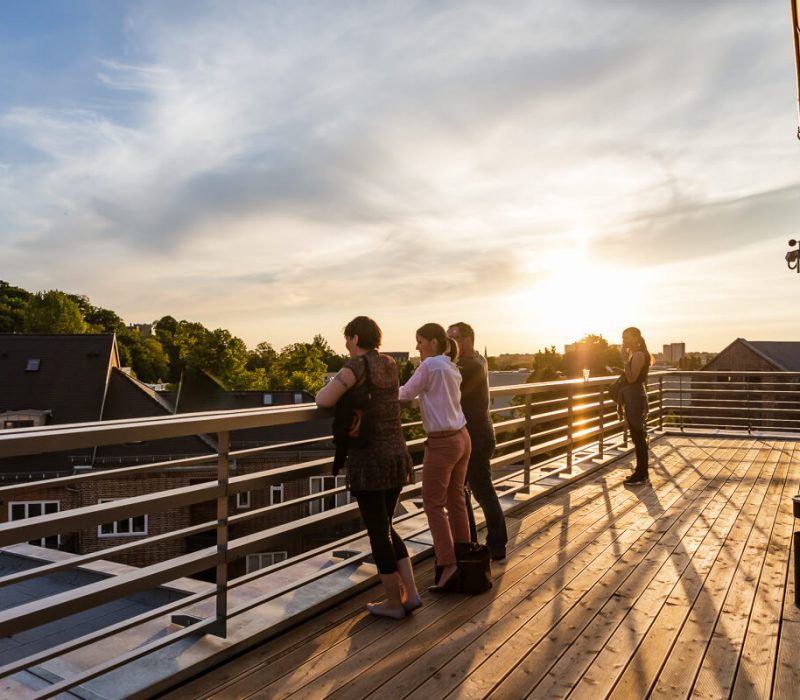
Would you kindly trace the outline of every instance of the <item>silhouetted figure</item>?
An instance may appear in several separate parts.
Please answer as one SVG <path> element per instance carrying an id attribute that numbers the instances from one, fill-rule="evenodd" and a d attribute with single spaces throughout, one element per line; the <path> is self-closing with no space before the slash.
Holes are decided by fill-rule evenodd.
<path id="1" fill-rule="evenodd" d="M 624 383 L 621 394 L 625 418 L 635 448 L 636 460 L 636 467 L 632 475 L 622 482 L 629 485 L 649 484 L 647 430 L 648 403 L 646 389 L 647 376 L 653 360 L 639 329 L 634 326 L 623 330 L 622 341 L 625 360 L 623 372 Z"/>
<path id="2" fill-rule="evenodd" d="M 487 545 L 493 560 L 505 559 L 508 536 L 503 512 L 492 481 L 490 460 L 495 450 L 496 442 L 489 406 L 488 363 L 474 348 L 474 329 L 466 322 L 457 322 L 448 328 L 448 336 L 459 344 L 460 349 L 458 363 L 462 376 L 461 393 L 461 405 L 467 422 L 472 448 L 467 470 L 467 483 L 469 491 L 466 500 L 472 541 L 477 541 L 477 533 L 469 493 L 473 493 L 484 513 L 487 529 Z"/>

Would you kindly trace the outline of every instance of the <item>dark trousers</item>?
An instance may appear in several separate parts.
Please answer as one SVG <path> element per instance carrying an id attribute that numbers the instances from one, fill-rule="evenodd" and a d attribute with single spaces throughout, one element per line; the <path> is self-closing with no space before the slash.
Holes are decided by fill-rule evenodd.
<path id="1" fill-rule="evenodd" d="M 490 549 L 500 549 L 505 548 L 508 538 L 504 515 L 492 481 L 491 473 L 490 460 L 495 448 L 495 440 L 493 435 L 472 437 L 472 450 L 468 465 L 466 482 L 467 486 L 467 507 L 469 520 L 471 541 L 477 542 L 477 531 L 469 493 L 473 494 L 483 510 L 487 528 L 487 544 Z"/>
<path id="2" fill-rule="evenodd" d="M 635 428 L 629 424 L 628 427 L 631 438 L 635 448 L 636 462 L 636 467 L 634 472 L 634 476 L 639 477 L 648 477 L 649 460 L 646 427 L 639 429 Z"/>
<path id="3" fill-rule="evenodd" d="M 397 533 L 392 526 L 392 519 L 399 498 L 401 487 L 393 489 L 354 492 L 368 535 L 374 560 L 380 574 L 390 574 L 397 571 L 397 561 L 408 557 L 408 553 L 402 538 Z"/>

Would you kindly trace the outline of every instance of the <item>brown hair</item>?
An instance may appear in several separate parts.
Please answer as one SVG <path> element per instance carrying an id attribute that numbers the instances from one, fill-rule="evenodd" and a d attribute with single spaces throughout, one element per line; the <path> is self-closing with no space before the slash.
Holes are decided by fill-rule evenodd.
<path id="1" fill-rule="evenodd" d="M 361 348 L 367 350 L 376 349 L 380 346 L 382 338 L 382 333 L 380 328 L 374 320 L 365 316 L 358 316 L 349 322 L 344 329 L 344 336 L 349 337 L 358 336 L 358 341 L 357 345 Z"/>
<path id="2" fill-rule="evenodd" d="M 474 342 L 475 336 L 474 330 L 471 325 L 465 322 L 460 321 L 450 325 L 450 328 L 457 328 L 461 336 L 469 338 Z"/>
<path id="3" fill-rule="evenodd" d="M 416 331 L 416 334 L 429 341 L 437 340 L 437 354 L 447 354 L 454 362 L 458 356 L 458 344 L 453 340 L 447 337 L 445 330 L 440 324 L 434 323 L 426 323 Z"/>

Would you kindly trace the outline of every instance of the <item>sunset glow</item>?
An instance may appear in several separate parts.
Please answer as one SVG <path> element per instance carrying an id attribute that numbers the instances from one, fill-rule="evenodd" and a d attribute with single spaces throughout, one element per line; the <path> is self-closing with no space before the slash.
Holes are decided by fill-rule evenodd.
<path id="1" fill-rule="evenodd" d="M 33 291 L 55 288 L 87 296 L 98 306 L 115 309 L 128 323 L 152 321 L 166 314 L 228 329 L 252 346 L 265 339 L 277 347 L 321 334 L 338 343 L 345 321 L 359 313 L 372 314 L 385 329 L 385 348 L 412 350 L 415 327 L 427 321 L 468 320 L 493 352 L 522 352 L 572 342 L 593 331 L 616 341 L 625 325 L 641 325 L 652 345 L 683 340 L 690 350 L 719 350 L 736 337 L 792 341 L 798 280 L 782 263 L 787 239 L 800 236 L 800 152 L 796 139 L 796 96 L 789 8 L 782 0 L 686 3 L 609 3 L 600 14 L 587 0 L 570 3 L 337 3 L 95 2 L 46 0 L 0 6 L 0 279 Z"/>

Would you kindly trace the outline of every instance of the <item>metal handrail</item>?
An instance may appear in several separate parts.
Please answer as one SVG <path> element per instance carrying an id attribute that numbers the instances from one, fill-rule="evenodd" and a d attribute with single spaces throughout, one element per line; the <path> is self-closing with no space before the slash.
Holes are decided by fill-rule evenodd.
<path id="1" fill-rule="evenodd" d="M 0 612 L 0 633 L 14 634 L 51 620 L 211 567 L 217 567 L 217 617 L 205 621 L 206 630 L 224 635 L 226 618 L 231 614 L 226 602 L 227 588 L 238 585 L 239 579 L 227 581 L 229 563 L 289 534 L 330 530 L 335 523 L 351 522 L 358 517 L 355 504 L 334 508 L 228 541 L 230 526 L 340 495 L 346 488 L 341 486 L 245 512 L 227 514 L 227 504 L 232 495 L 326 472 L 332 461 L 330 453 L 313 459 L 243 474 L 221 474 L 207 482 L 0 524 L 0 547 L 169 508 L 183 508 L 205 502 L 217 502 L 218 518 L 170 533 L 152 535 L 105 550 L 77 557 L 73 561 L 49 564 L 1 579 L 0 584 L 11 584 L 152 544 L 203 532 L 218 531 L 215 545 L 42 601 Z M 330 437 L 266 445 L 227 452 L 224 446 L 231 431 L 316 420 L 332 414 L 309 404 L 93 423 L 0 431 L 0 458 L 171 437 L 217 433 L 217 453 L 130 467 L 124 467 L 0 487 L 0 499 L 6 501 L 34 488 L 77 486 L 99 479 L 127 477 L 149 472 L 204 465 L 206 469 L 223 470 L 230 459 L 256 456 L 272 450 L 288 450 L 316 442 L 324 444 Z M 492 388 L 492 398 L 519 396 L 521 403 L 491 410 L 512 416 L 494 424 L 499 437 L 497 454 L 491 462 L 495 468 L 512 467 L 522 479 L 510 491 L 528 490 L 536 483 L 532 471 L 546 459 L 561 458 L 569 471 L 578 450 L 590 449 L 590 454 L 602 455 L 609 439 L 625 432 L 606 391 L 614 377 L 593 377 L 586 381 L 579 379 Z M 652 427 L 749 430 L 755 425 L 784 431 L 800 427 L 800 388 L 793 390 L 800 373 L 750 372 L 652 372 L 648 390 Z M 724 377 L 744 376 L 749 398 L 746 406 L 732 396 L 744 394 L 726 381 L 712 381 L 709 375 Z M 419 483 L 403 489 L 403 501 L 419 499 Z M 414 453 L 421 449 L 424 439 L 407 441 Z M 268 568 L 273 571 L 292 565 L 293 558 Z M 340 541 L 350 541 L 364 535 L 361 531 Z M 749 415 L 723 415 L 738 410 Z M 791 407 L 791 397 L 797 397 L 797 408 Z M 777 380 L 756 383 L 753 378 Z M 413 507 L 404 518 L 414 518 Z"/>

